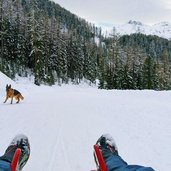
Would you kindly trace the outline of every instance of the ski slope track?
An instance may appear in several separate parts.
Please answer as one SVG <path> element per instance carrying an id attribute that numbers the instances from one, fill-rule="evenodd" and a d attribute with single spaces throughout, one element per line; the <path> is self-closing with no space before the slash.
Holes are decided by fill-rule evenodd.
<path id="1" fill-rule="evenodd" d="M 130 164 L 138 164 L 147 166 L 151 166 L 157 171 L 162 171 L 171 170 L 171 150 L 170 146 L 171 142 L 171 91 L 153 91 L 145 90 L 141 91 L 125 90 L 100 90 L 95 87 L 91 87 L 84 84 L 78 86 L 74 85 L 65 85 L 59 86 L 55 85 L 51 87 L 45 86 L 35 86 L 27 79 L 21 78 L 14 82 L 0 72 L 0 138 L 0 154 L 3 154 L 6 148 L 14 136 L 19 133 L 23 133 L 29 137 L 31 148 L 31 154 L 28 162 L 23 171 L 89 171 L 96 168 L 93 157 L 93 146 L 97 139 L 104 133 L 110 133 L 114 138 L 117 144 L 121 156 Z M 9 99 L 4 105 L 5 93 L 5 88 L 6 84 L 11 84 L 13 88 L 19 90 L 25 98 L 19 105 L 14 102 L 11 106 Z"/>

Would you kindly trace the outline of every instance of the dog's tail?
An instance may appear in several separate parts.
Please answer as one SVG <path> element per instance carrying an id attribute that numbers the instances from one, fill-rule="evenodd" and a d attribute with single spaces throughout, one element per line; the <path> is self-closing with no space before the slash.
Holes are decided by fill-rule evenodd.
<path id="1" fill-rule="evenodd" d="M 24 98 L 20 93 L 20 97 L 23 101 L 24 99 Z"/>

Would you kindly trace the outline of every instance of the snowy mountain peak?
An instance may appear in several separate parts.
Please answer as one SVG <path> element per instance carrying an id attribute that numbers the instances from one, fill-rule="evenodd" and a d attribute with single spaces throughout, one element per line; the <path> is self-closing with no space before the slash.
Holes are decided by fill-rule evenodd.
<path id="1" fill-rule="evenodd" d="M 130 20 L 128 23 L 128 24 L 137 25 L 143 25 L 141 22 L 137 21 Z"/>
<path id="2" fill-rule="evenodd" d="M 117 33 L 121 35 L 129 35 L 135 33 L 141 33 L 147 35 L 154 35 L 171 40 L 171 23 L 169 22 L 163 22 L 152 25 L 147 25 L 142 23 L 138 21 L 135 21 L 131 20 L 125 24 L 116 24 L 115 23 L 114 28 L 116 32 Z"/>

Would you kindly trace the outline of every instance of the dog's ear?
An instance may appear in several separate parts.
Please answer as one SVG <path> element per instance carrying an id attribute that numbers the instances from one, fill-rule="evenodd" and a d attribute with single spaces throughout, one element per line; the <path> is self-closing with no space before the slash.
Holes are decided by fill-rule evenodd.
<path id="1" fill-rule="evenodd" d="M 8 88 L 8 84 L 7 83 L 6 88 Z"/>
<path id="2" fill-rule="evenodd" d="M 7 87 L 11 88 L 11 84 Z"/>

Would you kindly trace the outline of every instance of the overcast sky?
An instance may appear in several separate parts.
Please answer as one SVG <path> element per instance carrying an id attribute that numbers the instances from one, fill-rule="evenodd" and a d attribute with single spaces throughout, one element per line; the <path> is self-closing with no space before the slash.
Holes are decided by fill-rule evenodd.
<path id="1" fill-rule="evenodd" d="M 82 18 L 86 19 L 88 21 L 96 24 L 101 25 L 123 24 L 129 21 L 129 20 L 133 20 L 140 21 L 145 24 L 153 24 L 158 23 L 162 21 L 166 21 L 171 22 L 171 0 L 52 0 L 59 4 L 66 9 Z"/>

